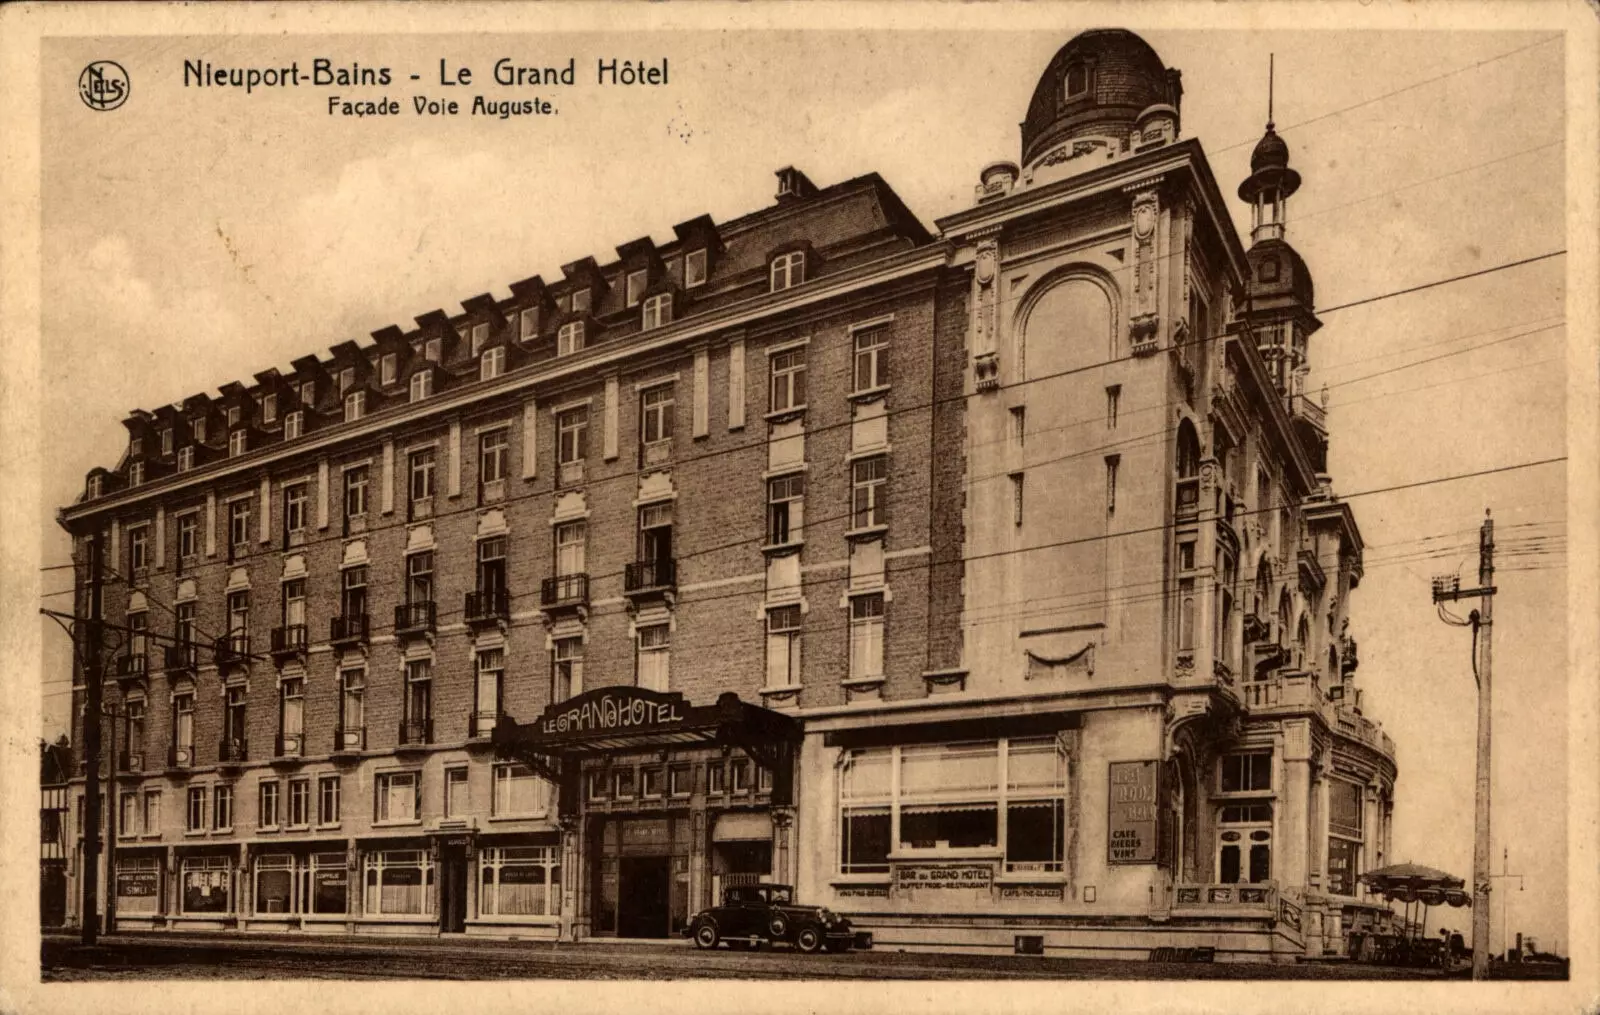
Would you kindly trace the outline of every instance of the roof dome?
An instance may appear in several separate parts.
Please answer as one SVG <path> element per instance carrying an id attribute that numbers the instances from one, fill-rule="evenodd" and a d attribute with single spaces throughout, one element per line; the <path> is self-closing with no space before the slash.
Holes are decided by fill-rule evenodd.
<path id="1" fill-rule="evenodd" d="M 1287 144 L 1275 131 L 1273 122 L 1268 121 L 1264 135 L 1253 150 L 1251 157 L 1251 174 L 1239 187 L 1239 197 L 1246 202 L 1253 202 L 1257 194 L 1269 188 L 1275 189 L 1279 197 L 1288 198 L 1299 188 L 1301 179 L 1298 173 L 1289 167 L 1289 150 Z"/>
<path id="2" fill-rule="evenodd" d="M 1291 302 L 1307 309 L 1314 307 L 1314 288 L 1311 273 L 1304 260 L 1286 240 L 1273 238 L 1258 241 L 1245 253 L 1252 272 L 1246 286 L 1246 295 L 1254 305 L 1268 305 L 1280 302 Z"/>
<path id="3" fill-rule="evenodd" d="M 1269 121 L 1264 135 L 1253 150 L 1250 163 L 1252 172 L 1258 172 L 1265 168 L 1287 168 L 1289 160 L 1289 151 L 1286 142 L 1275 132 L 1274 125 Z"/>
<path id="4" fill-rule="evenodd" d="M 1122 29 L 1094 29 L 1078 34 L 1055 54 L 1039 80 L 1022 126 L 1023 164 L 1028 164 L 1060 141 L 1083 135 L 1127 134 L 1134 129 L 1140 112 L 1153 105 L 1179 106 L 1182 90 L 1179 71 L 1166 68 L 1158 54 L 1141 37 Z"/>

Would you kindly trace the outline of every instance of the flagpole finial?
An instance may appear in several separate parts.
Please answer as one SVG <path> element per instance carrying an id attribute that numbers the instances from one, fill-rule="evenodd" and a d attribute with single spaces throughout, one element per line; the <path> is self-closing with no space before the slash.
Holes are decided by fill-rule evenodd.
<path id="1" fill-rule="evenodd" d="M 1274 123 L 1273 108 L 1273 101 L 1275 62 L 1275 54 L 1269 53 L 1269 103 L 1267 123 L 1268 128 L 1271 129 Z"/>

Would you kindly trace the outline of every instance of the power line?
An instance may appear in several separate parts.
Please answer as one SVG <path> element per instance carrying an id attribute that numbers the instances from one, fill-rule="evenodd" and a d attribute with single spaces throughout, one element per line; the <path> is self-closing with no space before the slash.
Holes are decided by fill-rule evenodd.
<path id="1" fill-rule="evenodd" d="M 1563 248 L 1514 261 L 1496 265 L 1476 271 L 1465 273 L 1399 290 L 1318 309 L 1317 313 L 1324 314 L 1368 304 L 1395 297 L 1414 293 L 1512 268 L 1534 263 L 1566 254 L 1567 250 Z"/>

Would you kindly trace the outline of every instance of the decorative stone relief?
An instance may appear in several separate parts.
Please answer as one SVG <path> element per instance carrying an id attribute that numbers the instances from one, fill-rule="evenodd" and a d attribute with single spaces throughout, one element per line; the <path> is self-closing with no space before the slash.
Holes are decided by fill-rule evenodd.
<path id="1" fill-rule="evenodd" d="M 978 391 L 989 391 L 998 387 L 998 316 L 996 280 L 998 257 L 998 244 L 993 238 L 978 242 L 975 253 L 974 348 L 975 353 L 974 372 L 975 386 Z"/>
<path id="2" fill-rule="evenodd" d="M 1154 351 L 1159 323 L 1159 264 L 1156 235 L 1160 209 L 1158 191 L 1152 187 L 1136 191 L 1132 206 L 1133 237 L 1135 254 L 1133 304 L 1130 320 L 1130 341 L 1134 355 L 1143 355 Z"/>
<path id="3" fill-rule="evenodd" d="M 1092 677 L 1094 673 L 1094 642 L 1088 642 L 1081 649 L 1061 657 L 1049 657 L 1038 654 L 1031 650 L 1024 650 L 1028 665 L 1026 679 L 1031 680 L 1065 677 L 1073 670 L 1081 671 L 1087 676 Z"/>

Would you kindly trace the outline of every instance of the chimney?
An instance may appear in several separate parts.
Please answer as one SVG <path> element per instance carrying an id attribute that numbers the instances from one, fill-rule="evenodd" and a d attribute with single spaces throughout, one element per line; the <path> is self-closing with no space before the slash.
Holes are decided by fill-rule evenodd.
<path id="1" fill-rule="evenodd" d="M 809 197 L 816 193 L 816 188 L 804 173 L 792 167 L 786 167 L 777 171 L 778 184 L 777 201 L 785 202 Z"/>

